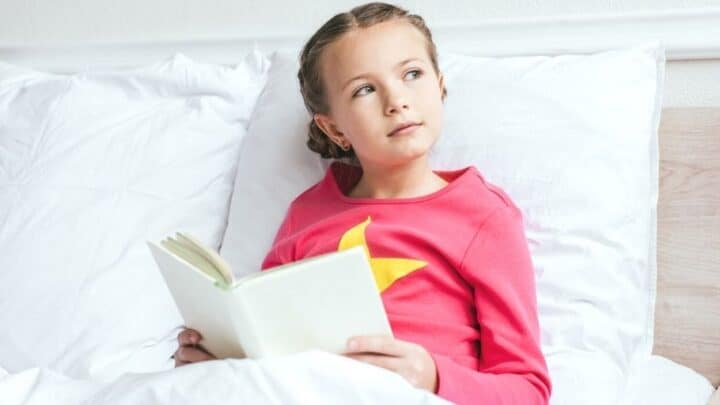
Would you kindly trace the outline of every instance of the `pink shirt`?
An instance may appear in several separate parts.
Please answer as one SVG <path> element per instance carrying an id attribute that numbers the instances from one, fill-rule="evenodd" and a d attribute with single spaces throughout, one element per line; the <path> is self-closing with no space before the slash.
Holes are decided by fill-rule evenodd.
<path id="1" fill-rule="evenodd" d="M 346 197 L 345 193 L 360 179 L 361 169 L 335 161 L 328 170 L 324 179 L 301 194 L 291 204 L 262 269 L 360 244 L 366 246 L 395 338 L 420 344 L 428 350 L 434 359 L 438 370 L 438 395 L 458 404 L 548 404 L 551 386 L 546 364 L 540 348 L 534 272 L 524 232 L 521 212 L 501 189 L 485 181 L 474 167 L 436 173 L 449 182 L 444 188 L 425 196 L 410 198 L 371 199 Z"/>

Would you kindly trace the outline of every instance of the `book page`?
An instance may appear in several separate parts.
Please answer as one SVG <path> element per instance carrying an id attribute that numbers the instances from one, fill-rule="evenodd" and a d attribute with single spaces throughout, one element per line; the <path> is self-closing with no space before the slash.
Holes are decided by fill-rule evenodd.
<path id="1" fill-rule="evenodd" d="M 256 347 L 246 347 L 247 356 L 255 358 L 270 355 L 283 355 L 311 349 L 319 349 L 337 353 L 344 352 L 348 338 L 355 335 L 378 334 L 393 335 L 371 270 L 363 249 L 357 247 L 285 266 L 279 270 L 266 270 L 259 276 L 241 279 L 232 291 L 233 295 L 241 298 L 244 303 L 258 342 Z"/>
<path id="2" fill-rule="evenodd" d="M 200 255 L 213 265 L 217 272 L 221 274 L 227 285 L 233 285 L 235 281 L 234 276 L 229 265 L 217 252 L 201 243 L 198 239 L 188 234 L 180 233 L 175 233 L 177 242 Z"/>
<path id="3" fill-rule="evenodd" d="M 221 273 L 216 268 L 213 264 L 209 262 L 206 258 L 182 245 L 172 238 L 168 238 L 160 243 L 162 246 L 180 258 L 184 260 L 216 281 L 225 284 L 227 283 Z"/>

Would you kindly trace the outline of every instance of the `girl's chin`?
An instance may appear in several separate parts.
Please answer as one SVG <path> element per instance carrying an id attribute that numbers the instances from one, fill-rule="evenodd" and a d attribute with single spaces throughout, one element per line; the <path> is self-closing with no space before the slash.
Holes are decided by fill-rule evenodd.
<path id="1" fill-rule="evenodd" d="M 409 163 L 418 159 L 426 156 L 429 152 L 429 148 L 414 148 L 409 150 L 399 151 L 394 151 L 387 156 L 387 160 L 391 161 L 395 164 L 400 164 Z"/>

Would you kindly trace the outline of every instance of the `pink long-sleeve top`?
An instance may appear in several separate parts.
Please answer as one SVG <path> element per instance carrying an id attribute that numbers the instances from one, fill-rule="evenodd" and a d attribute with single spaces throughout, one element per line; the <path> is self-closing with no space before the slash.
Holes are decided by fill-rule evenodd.
<path id="1" fill-rule="evenodd" d="M 422 197 L 381 199 L 351 198 L 346 195 L 362 174 L 360 168 L 335 161 L 328 169 L 324 178 L 301 194 L 291 203 L 272 247 L 262 265 L 263 269 L 313 256 L 360 245 L 365 246 L 395 338 L 420 344 L 430 353 L 436 364 L 438 375 L 437 395 L 458 404 L 548 404 L 551 385 L 545 360 L 540 348 L 534 271 L 524 231 L 521 212 L 504 191 L 490 183 L 472 166 L 457 171 L 435 171 L 449 183 L 442 189 Z"/>

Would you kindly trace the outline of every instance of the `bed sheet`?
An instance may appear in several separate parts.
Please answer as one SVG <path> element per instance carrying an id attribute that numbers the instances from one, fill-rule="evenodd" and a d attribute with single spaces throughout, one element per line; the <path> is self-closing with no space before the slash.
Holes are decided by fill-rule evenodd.
<path id="1" fill-rule="evenodd" d="M 709 381 L 703 376 L 691 369 L 664 357 L 651 355 L 634 362 L 628 377 L 625 392 L 622 403 L 628 405 L 677 405 L 681 404 L 694 405 L 706 405 L 714 391 Z"/>

